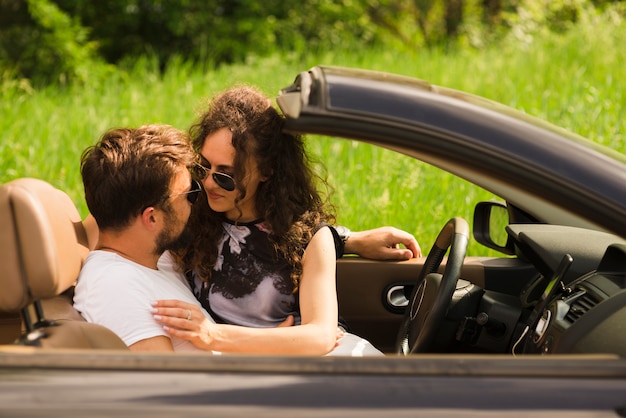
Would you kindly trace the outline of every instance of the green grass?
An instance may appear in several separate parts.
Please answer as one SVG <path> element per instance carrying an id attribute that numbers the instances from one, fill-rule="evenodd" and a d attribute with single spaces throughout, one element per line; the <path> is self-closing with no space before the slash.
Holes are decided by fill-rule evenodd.
<path id="1" fill-rule="evenodd" d="M 497 47 L 480 50 L 401 52 L 387 49 L 322 52 L 303 58 L 287 54 L 252 59 L 244 65 L 233 65 L 206 72 L 182 62 L 172 64 L 164 75 L 158 75 L 149 59 L 140 59 L 130 71 L 92 79 L 85 85 L 31 91 L 18 83 L 5 81 L 0 95 L 0 183 L 27 176 L 41 178 L 64 190 L 73 198 L 83 215 L 87 215 L 79 172 L 79 158 L 84 149 L 95 142 L 106 129 L 119 126 L 136 126 L 147 123 L 167 123 L 186 130 L 207 98 L 235 83 L 255 84 L 271 96 L 292 82 L 296 74 L 318 64 L 340 65 L 386 71 L 425 79 L 433 83 L 466 91 L 498 101 L 544 119 L 622 152 L 626 151 L 625 122 L 626 99 L 622 85 L 626 77 L 626 33 L 623 22 L 597 18 L 592 22 L 584 22 L 564 35 L 541 35 L 520 40 L 512 38 Z M 355 230 L 390 224 L 414 233 L 426 251 L 443 225 L 451 216 L 462 216 L 471 221 L 475 201 L 492 198 L 490 194 L 431 167 L 387 151 L 349 141 L 339 142 L 313 136 L 309 141 L 310 150 L 325 163 L 329 180 L 334 187 L 333 200 L 339 211 L 339 221 Z M 474 254 L 487 254 L 472 242 L 469 250 Z"/>

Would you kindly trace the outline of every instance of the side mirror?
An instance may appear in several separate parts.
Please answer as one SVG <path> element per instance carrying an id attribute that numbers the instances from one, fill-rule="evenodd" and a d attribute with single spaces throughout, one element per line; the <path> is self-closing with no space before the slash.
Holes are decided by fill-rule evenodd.
<path id="1" fill-rule="evenodd" d="M 507 233 L 506 228 L 509 223 L 509 216 L 506 204 L 494 201 L 480 202 L 474 207 L 473 230 L 474 239 L 479 243 L 487 247 L 508 255 L 515 255 L 514 246 Z"/>

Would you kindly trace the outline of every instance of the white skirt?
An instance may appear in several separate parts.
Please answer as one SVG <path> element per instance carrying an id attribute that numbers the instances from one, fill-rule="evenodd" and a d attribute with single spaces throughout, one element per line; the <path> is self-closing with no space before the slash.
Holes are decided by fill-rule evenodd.
<path id="1" fill-rule="evenodd" d="M 344 336 L 338 341 L 338 345 L 331 351 L 326 356 L 352 356 L 356 357 L 371 356 L 384 356 L 384 354 L 373 346 L 370 342 L 356 335 L 352 334 L 346 332 Z"/>

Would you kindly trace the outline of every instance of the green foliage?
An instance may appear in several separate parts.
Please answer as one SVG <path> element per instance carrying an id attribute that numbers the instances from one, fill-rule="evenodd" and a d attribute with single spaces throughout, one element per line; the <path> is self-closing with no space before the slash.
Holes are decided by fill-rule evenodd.
<path id="1" fill-rule="evenodd" d="M 505 37 L 528 37 L 543 31 L 564 32 L 587 13 L 611 7 L 616 13 L 624 13 L 623 1 L 591 0 L 311 0 L 304 1 L 286 0 L 103 0 L 97 1 L 69 0 L 0 0 L 0 62 L 4 79 L 10 76 L 45 81 L 83 80 L 109 68 L 100 64 L 95 58 L 130 69 L 139 56 L 153 56 L 162 72 L 171 60 L 181 58 L 209 70 L 223 64 L 244 63 L 281 52 L 303 59 L 326 50 L 358 50 L 380 46 L 404 53 L 420 54 L 424 49 L 440 48 L 455 49 L 490 47 Z"/>
<path id="2" fill-rule="evenodd" d="M 179 57 L 162 70 L 156 57 L 141 57 L 128 64 L 126 71 L 111 72 L 89 77 L 82 83 L 33 89 L 27 81 L 8 75 L 0 92 L 0 184 L 18 177 L 30 176 L 41 178 L 68 192 L 86 216 L 79 170 L 79 155 L 108 128 L 165 122 L 182 129 L 188 128 L 207 98 L 235 83 L 250 83 L 258 86 L 269 96 L 291 83 L 296 74 L 318 64 L 339 65 L 391 72 L 426 79 L 433 83 L 466 91 L 498 101 L 561 126 L 621 152 L 626 152 L 626 95 L 620 83 L 626 78 L 626 34 L 622 14 L 610 9 L 603 13 L 583 11 L 573 29 L 557 33 L 538 31 L 526 36 L 508 36 L 495 45 L 451 51 L 441 46 L 415 54 L 387 46 L 353 49 L 348 45 L 313 53 L 305 57 L 278 53 L 207 70 Z M 339 211 L 339 221 L 355 230 L 390 224 L 414 233 L 426 251 L 446 220 L 452 216 L 462 216 L 470 220 L 475 202 L 493 197 L 489 193 L 437 169 L 385 150 L 354 142 L 310 137 L 306 143 L 327 168 L 326 173 L 334 189 L 332 198 Z M 471 242 L 470 252 L 481 256 L 484 250 Z"/>
<path id="3" fill-rule="evenodd" d="M 8 21 L 3 23 L 4 30 L 0 31 L 0 62 L 6 70 L 19 76 L 43 82 L 57 81 L 63 83 L 72 80 L 84 80 L 97 64 L 95 57 L 95 43 L 88 41 L 88 30 L 81 25 L 78 20 L 64 13 L 51 0 L 31 0 L 12 2 L 4 0 L 1 5 L 2 9 L 9 12 L 4 18 Z"/>
<path id="4" fill-rule="evenodd" d="M 362 19 L 360 2 L 348 0 L 337 1 L 323 0 L 312 0 L 304 2 L 269 0 L 262 2 L 255 0 L 208 0 L 204 1 L 176 0 L 107 0 L 96 2 L 86 2 L 79 0 L 57 0 L 58 5 L 68 13 L 80 17 L 84 25 L 92 28 L 92 38 L 99 40 L 101 54 L 110 62 L 115 63 L 148 53 L 157 57 L 162 64 L 175 54 L 207 64 L 241 62 L 250 56 L 265 56 L 278 50 L 294 50 L 303 52 L 322 46 L 329 46 L 346 41 L 362 43 L 372 37 L 367 22 Z"/>

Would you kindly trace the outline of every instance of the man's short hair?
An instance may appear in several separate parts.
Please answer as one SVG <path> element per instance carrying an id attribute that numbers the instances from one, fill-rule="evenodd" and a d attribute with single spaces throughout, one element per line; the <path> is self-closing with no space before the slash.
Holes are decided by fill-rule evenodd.
<path id="1" fill-rule="evenodd" d="M 157 206 L 165 204 L 163 199 L 168 193 L 174 175 L 182 168 L 190 168 L 196 161 L 196 155 L 192 148 L 187 134 L 168 125 L 146 125 L 135 129 L 125 128 L 112 129 L 106 132 L 95 145 L 86 149 L 81 157 L 81 170 L 87 206 L 97 222 L 100 229 L 116 229 L 126 227 L 133 218 L 139 215 L 149 206 Z"/>

